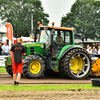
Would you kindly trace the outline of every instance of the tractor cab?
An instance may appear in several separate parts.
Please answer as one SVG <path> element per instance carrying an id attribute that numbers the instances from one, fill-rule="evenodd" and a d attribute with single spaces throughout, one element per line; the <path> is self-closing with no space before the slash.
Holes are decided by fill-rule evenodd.
<path id="1" fill-rule="evenodd" d="M 69 45 L 73 45 L 74 43 L 74 42 L 73 38 L 74 40 L 73 29 L 69 28 L 58 27 L 50 26 L 39 26 L 38 28 L 38 32 L 36 36 L 38 37 L 38 42 L 43 43 L 44 43 L 45 50 L 44 55 L 46 56 L 53 57 L 57 58 L 60 52 L 64 46 Z"/>

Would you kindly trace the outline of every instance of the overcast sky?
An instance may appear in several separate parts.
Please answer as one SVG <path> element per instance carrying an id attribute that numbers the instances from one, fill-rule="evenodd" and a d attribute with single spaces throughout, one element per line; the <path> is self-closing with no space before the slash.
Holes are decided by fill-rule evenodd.
<path id="1" fill-rule="evenodd" d="M 74 3 L 76 0 L 40 0 L 42 1 L 42 5 L 44 9 L 45 12 L 49 14 L 50 18 L 49 16 L 50 23 L 49 21 L 49 25 L 51 25 L 53 21 L 54 23 L 55 21 L 55 26 L 60 26 L 60 22 L 62 21 L 60 21 L 62 16 L 68 14 L 66 13 L 70 12 L 71 7 Z"/>
<path id="2" fill-rule="evenodd" d="M 55 22 L 55 26 L 60 26 L 60 21 L 62 16 L 64 15 L 64 16 L 69 12 L 70 12 L 71 7 L 74 3 L 76 0 L 39 0 L 42 1 L 42 7 L 44 8 L 44 12 L 49 14 L 49 21 L 50 19 L 49 25 L 50 25 L 53 23 L 51 22 Z M 4 27 L 0 27 L 0 31 L 5 32 L 6 32 L 6 28 Z M 1 20 L 0 22 L 1 24 Z"/>

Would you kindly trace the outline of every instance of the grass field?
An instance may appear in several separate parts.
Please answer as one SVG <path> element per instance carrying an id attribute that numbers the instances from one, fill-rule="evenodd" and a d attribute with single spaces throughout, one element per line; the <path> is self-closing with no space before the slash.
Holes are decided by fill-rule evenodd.
<path id="1" fill-rule="evenodd" d="M 5 86 L 1 85 L 0 87 L 0 91 L 47 91 L 50 90 L 48 91 L 55 90 L 74 90 L 72 91 L 77 90 L 100 90 L 100 87 L 92 87 L 92 85 L 90 84 L 68 84 L 66 85 L 33 85 L 35 86 L 31 85 L 26 85 L 12 86 L 14 85 Z"/>
<path id="2" fill-rule="evenodd" d="M 5 72 L 6 72 L 6 71 L 5 67 L 0 67 L 0 73 L 3 72 L 1 73 Z"/>

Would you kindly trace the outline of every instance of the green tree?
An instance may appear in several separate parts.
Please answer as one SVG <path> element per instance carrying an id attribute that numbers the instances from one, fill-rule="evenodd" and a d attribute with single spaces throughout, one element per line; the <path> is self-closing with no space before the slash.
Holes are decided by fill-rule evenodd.
<path id="1" fill-rule="evenodd" d="M 34 10 L 33 15 L 33 26 L 34 24 L 33 28 L 36 29 L 34 28 L 38 26 L 37 23 L 39 20 L 41 24 L 46 25 L 50 22 L 49 21 L 47 18 L 50 16 L 46 13 L 45 14 L 40 0 L 0 0 L 0 16 L 3 21 L 4 19 L 4 22 L 9 22 L 11 23 L 13 27 L 14 33 L 20 33 L 24 36 L 29 36 L 29 35 L 31 31 L 31 13 L 30 11 Z"/>
<path id="2" fill-rule="evenodd" d="M 100 30 L 99 26 L 100 20 L 100 1 L 98 0 L 99 1 L 95 0 L 76 0 L 76 2 L 72 5 L 71 10 L 71 12 L 67 14 L 65 15 L 67 16 L 63 16 L 61 22 L 61 26 L 71 27 L 75 28 L 75 29 L 77 33 L 85 35 L 86 40 L 87 38 L 96 39 L 94 38 L 99 39 L 100 37 Z"/>

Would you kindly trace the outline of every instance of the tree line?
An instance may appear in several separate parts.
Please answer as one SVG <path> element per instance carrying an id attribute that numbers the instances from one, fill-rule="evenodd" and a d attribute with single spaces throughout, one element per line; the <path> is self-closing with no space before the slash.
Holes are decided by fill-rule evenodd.
<path id="1" fill-rule="evenodd" d="M 31 32 L 31 11 L 34 10 L 33 14 L 32 12 L 33 16 L 33 24 L 34 22 L 33 27 L 34 28 L 33 31 L 37 26 L 37 22 L 39 21 L 42 23 L 40 24 L 47 25 L 49 22 L 48 17 L 50 16 L 46 13 L 44 13 L 44 9 L 43 8 L 40 0 L 0 0 L 0 15 L 1 21 L 2 19 L 4 23 L 6 22 L 10 22 L 12 24 L 14 33 L 18 33 L 16 34 L 20 33 L 24 36 L 29 36 L 29 35 Z"/>
<path id="2" fill-rule="evenodd" d="M 61 26 L 69 27 L 73 27 L 75 29 L 76 33 L 78 33 L 85 36 L 84 39 L 85 37 L 87 41 L 87 38 L 93 39 L 100 40 L 100 0 L 76 0 L 76 1 L 72 6 L 70 12 L 66 14 L 66 15 L 62 17 L 61 22 Z"/>
<path id="3" fill-rule="evenodd" d="M 0 0 L 0 17 L 4 22 L 10 22 L 12 24 L 14 33 L 20 33 L 24 36 L 29 36 L 29 35 L 31 32 L 31 13 L 30 11 L 34 10 L 33 15 L 33 28 L 35 29 L 37 26 L 37 22 L 39 21 L 44 25 L 48 25 L 49 21 L 48 19 L 49 15 L 50 14 L 44 13 L 44 8 L 43 10 L 42 4 L 40 0 Z M 100 0 L 76 0 L 74 4 L 72 6 L 70 12 L 66 14 L 66 15 L 61 18 L 61 26 L 68 27 L 73 27 L 75 29 L 76 33 L 78 33 L 85 36 L 84 38 L 88 39 L 87 38 L 99 40 L 100 36 L 100 27 L 99 29 L 100 21 Z"/>

